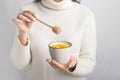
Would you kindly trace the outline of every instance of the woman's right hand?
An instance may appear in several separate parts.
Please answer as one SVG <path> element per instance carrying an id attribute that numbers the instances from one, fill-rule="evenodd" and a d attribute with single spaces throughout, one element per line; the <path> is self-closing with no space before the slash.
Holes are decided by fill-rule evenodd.
<path id="1" fill-rule="evenodd" d="M 16 19 L 15 17 L 13 20 L 13 21 L 17 26 L 19 29 L 19 37 L 20 41 L 23 45 L 27 45 L 28 34 L 30 29 L 32 25 L 35 20 L 36 16 L 35 15 L 32 11 L 23 11 L 20 13 L 19 14 Z"/>
<path id="2" fill-rule="evenodd" d="M 21 32 L 26 32 L 24 33 L 29 32 L 30 29 L 32 25 L 32 24 L 34 21 L 36 17 L 34 13 L 31 11 L 22 11 L 22 12 L 18 14 L 17 18 L 15 18 L 14 17 L 13 22 L 15 22 L 15 23 L 18 27 Z"/>

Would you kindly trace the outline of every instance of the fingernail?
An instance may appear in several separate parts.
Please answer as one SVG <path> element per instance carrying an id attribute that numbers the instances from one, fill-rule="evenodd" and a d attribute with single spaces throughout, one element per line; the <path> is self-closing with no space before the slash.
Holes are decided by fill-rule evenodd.
<path id="1" fill-rule="evenodd" d="M 34 21 L 37 19 L 33 18 L 33 22 Z"/>
<path id="2" fill-rule="evenodd" d="M 71 66 L 73 65 L 69 65 L 69 68 L 73 67 Z"/>

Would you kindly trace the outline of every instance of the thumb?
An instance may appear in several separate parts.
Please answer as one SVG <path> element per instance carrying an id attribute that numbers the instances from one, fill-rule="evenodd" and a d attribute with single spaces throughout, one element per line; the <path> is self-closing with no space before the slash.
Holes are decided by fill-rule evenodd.
<path id="1" fill-rule="evenodd" d="M 77 60 L 72 54 L 70 57 L 69 65 L 68 63 L 69 67 L 72 67 L 76 65 L 77 64 Z"/>

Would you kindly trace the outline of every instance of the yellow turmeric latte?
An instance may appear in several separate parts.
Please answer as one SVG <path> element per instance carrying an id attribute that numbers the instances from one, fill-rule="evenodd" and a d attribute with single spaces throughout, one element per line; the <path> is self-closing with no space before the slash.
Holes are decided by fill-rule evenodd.
<path id="1" fill-rule="evenodd" d="M 58 43 L 54 44 L 51 44 L 50 47 L 53 48 L 68 48 L 69 46 L 69 44 L 65 43 Z"/>

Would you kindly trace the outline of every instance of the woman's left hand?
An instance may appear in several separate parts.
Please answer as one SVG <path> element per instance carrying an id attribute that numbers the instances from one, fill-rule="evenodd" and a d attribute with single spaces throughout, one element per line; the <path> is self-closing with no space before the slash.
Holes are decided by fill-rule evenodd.
<path id="1" fill-rule="evenodd" d="M 67 71 L 71 68 L 76 66 L 77 64 L 77 59 L 73 56 L 71 55 L 69 60 L 67 64 L 62 64 L 53 59 L 47 59 L 47 61 L 54 69 L 58 69 L 66 72 Z"/>

